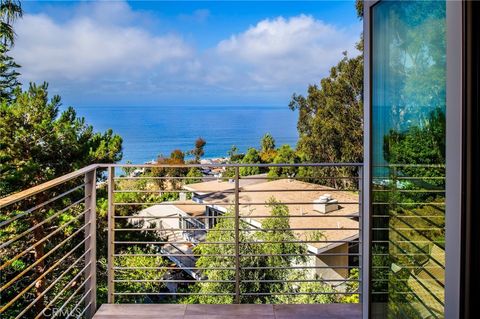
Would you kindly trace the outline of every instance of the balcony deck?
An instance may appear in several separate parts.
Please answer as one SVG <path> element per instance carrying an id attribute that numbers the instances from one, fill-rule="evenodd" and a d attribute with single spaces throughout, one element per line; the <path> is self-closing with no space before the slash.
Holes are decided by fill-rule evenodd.
<path id="1" fill-rule="evenodd" d="M 298 319 L 302 318 L 317 319 L 354 319 L 361 318 L 361 304 L 303 304 L 287 305 L 283 304 L 275 305 L 251 304 L 229 305 L 203 305 L 161 304 L 103 304 L 95 314 L 94 319 L 149 319 L 156 318 L 161 319 L 165 318 L 174 319 L 238 319 L 242 318 L 257 319 Z"/>

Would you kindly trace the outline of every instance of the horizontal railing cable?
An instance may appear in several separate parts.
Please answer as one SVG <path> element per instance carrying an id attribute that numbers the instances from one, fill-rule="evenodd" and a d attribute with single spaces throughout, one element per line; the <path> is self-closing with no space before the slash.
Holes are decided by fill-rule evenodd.
<path id="1" fill-rule="evenodd" d="M 6 289 L 11 286 L 11 285 L 22 277 L 30 270 L 51 255 L 61 247 L 67 242 L 77 235 L 79 233 L 84 230 L 84 228 L 89 225 L 84 225 L 79 229 L 67 238 L 50 250 L 44 255 L 38 259 L 32 264 L 23 270 L 23 271 L 1 287 L 0 288 L 0 292 L 4 291 Z"/>
<path id="2" fill-rule="evenodd" d="M 71 287 L 74 282 L 82 275 L 83 275 L 86 270 L 90 265 L 91 264 L 87 264 L 58 292 L 54 297 L 45 307 L 45 309 L 49 309 L 63 294 L 69 287 Z M 37 319 L 43 316 L 44 315 L 40 313 L 34 318 Z"/>
<path id="3" fill-rule="evenodd" d="M 78 258 L 64 271 L 43 291 L 28 305 L 22 310 L 22 312 L 17 315 L 16 319 L 20 319 L 32 306 L 46 295 L 46 293 L 52 289 L 66 274 L 80 262 L 80 260 L 84 258 L 85 256 L 89 251 L 90 250 L 87 250 Z"/>
<path id="4" fill-rule="evenodd" d="M 79 204 L 80 203 L 86 199 L 84 198 L 70 205 L 66 208 L 63 209 L 51 216 L 45 219 L 39 223 L 18 235 L 4 243 L 0 244 L 0 249 L 2 249 L 24 236 L 36 229 L 49 222 L 63 213 L 70 209 L 74 206 Z"/>
<path id="5" fill-rule="evenodd" d="M 86 211 L 85 211 L 75 218 L 72 219 L 61 226 L 59 227 L 48 235 L 44 237 L 18 254 L 10 259 L 2 265 L 0 266 L 0 270 L 4 269 L 36 247 L 48 240 L 55 235 L 59 233 L 73 223 L 77 221 L 82 217 L 83 217 Z"/>
<path id="6" fill-rule="evenodd" d="M 67 258 L 77 250 L 80 246 L 84 244 L 87 239 L 88 238 L 86 238 L 61 258 L 54 263 L 51 267 L 42 273 L 42 274 L 26 287 L 11 300 L 1 308 L 0 309 L 0 314 L 2 313 L 21 297 L 28 291 L 35 286 L 35 284 L 46 276 L 54 269 L 64 260 Z M 9 287 L 7 286 L 6 288 L 2 287 L 2 291 L 7 288 Z"/>
<path id="7" fill-rule="evenodd" d="M 85 185 L 86 184 L 82 184 L 78 186 L 65 192 L 54 197 L 46 201 L 27 210 L 26 210 L 19 214 L 7 220 L 0 223 L 0 227 L 3 227 L 18 219 L 27 215 L 49 204 L 70 194 L 84 187 Z"/>

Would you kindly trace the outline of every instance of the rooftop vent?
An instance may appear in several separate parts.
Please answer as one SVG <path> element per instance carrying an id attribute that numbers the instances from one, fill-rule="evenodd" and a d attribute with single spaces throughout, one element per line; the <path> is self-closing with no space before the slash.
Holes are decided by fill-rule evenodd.
<path id="1" fill-rule="evenodd" d="M 319 197 L 319 199 L 315 200 L 313 206 L 314 210 L 324 214 L 328 213 L 332 211 L 335 211 L 339 209 L 338 201 L 332 198 L 330 194 L 325 194 Z"/>

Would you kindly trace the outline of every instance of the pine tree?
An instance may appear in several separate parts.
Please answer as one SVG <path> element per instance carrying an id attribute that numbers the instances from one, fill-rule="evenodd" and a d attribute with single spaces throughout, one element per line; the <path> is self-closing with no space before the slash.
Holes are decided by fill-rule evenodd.
<path id="1" fill-rule="evenodd" d="M 12 57 L 8 55 L 9 50 L 5 45 L 0 45 L 0 100 L 4 100 L 11 101 L 14 95 L 14 90 L 21 85 L 17 77 L 21 74 L 16 70 L 21 66 L 16 63 Z"/>

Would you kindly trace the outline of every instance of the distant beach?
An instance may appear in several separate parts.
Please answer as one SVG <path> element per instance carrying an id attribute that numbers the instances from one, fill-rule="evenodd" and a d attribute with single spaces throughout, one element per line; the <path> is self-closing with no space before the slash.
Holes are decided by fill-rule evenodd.
<path id="1" fill-rule="evenodd" d="M 298 113 L 292 111 L 286 106 L 218 106 L 134 107 L 110 107 L 76 107 L 78 115 L 86 117 L 87 123 L 92 124 L 96 131 L 104 131 L 109 128 L 123 137 L 124 154 L 122 162 L 130 161 L 134 163 L 142 163 L 153 160 L 160 154 L 168 156 L 172 150 L 177 149 L 187 151 L 193 148 L 194 141 L 198 137 L 202 137 L 207 141 L 204 158 L 209 159 L 226 157 L 232 145 L 236 145 L 242 153 L 249 147 L 259 147 L 261 137 L 267 132 L 273 135 L 277 145 L 288 144 L 295 147 L 298 137 L 296 126 L 298 117 Z"/>

